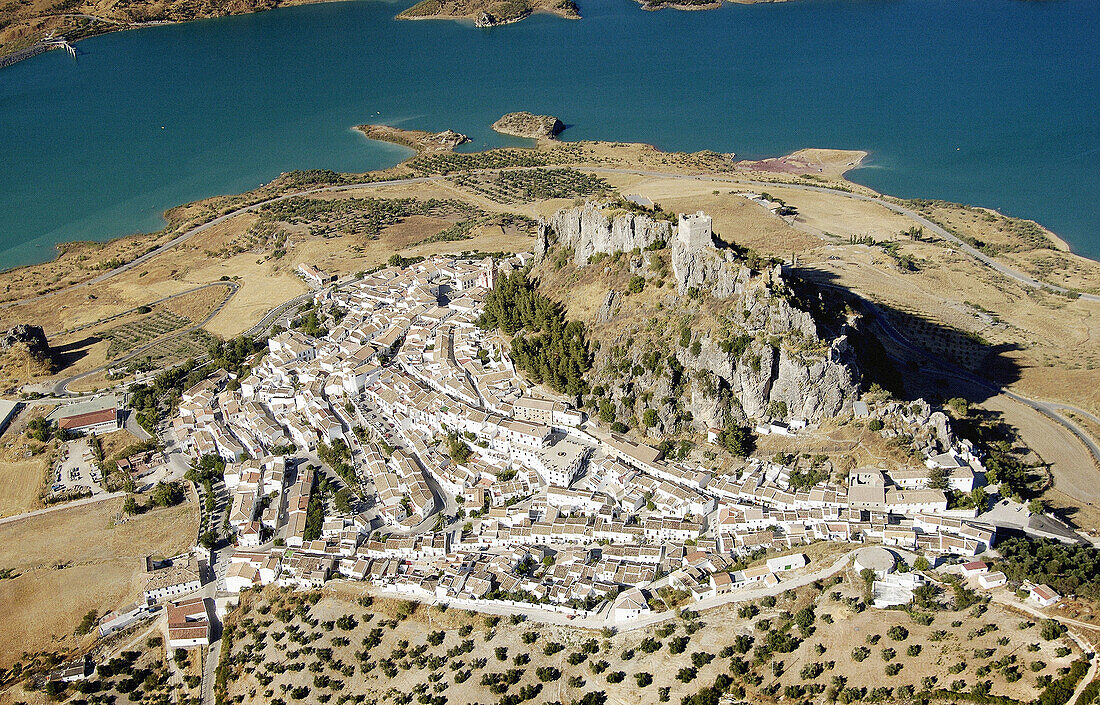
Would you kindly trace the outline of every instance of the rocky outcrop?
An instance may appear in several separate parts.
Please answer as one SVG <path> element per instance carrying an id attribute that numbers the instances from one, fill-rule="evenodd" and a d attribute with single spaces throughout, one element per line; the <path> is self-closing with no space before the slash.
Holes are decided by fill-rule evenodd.
<path id="1" fill-rule="evenodd" d="M 608 323 L 613 317 L 618 308 L 619 300 L 619 294 L 613 290 L 609 290 L 596 315 L 596 323 Z"/>
<path id="2" fill-rule="evenodd" d="M 668 339 L 638 345 L 630 333 L 615 331 L 610 345 L 602 345 L 595 361 L 593 385 L 603 386 L 625 419 L 636 415 L 635 401 L 640 389 L 650 395 L 649 408 L 656 408 L 661 421 L 650 432 L 674 431 L 679 419 L 690 418 L 697 431 L 733 420 L 802 418 L 812 422 L 835 416 L 850 405 L 859 391 L 854 354 L 844 335 L 824 340 L 812 313 L 798 307 L 779 265 L 755 273 L 731 250 L 714 248 L 709 217 L 701 213 L 682 217 L 674 234 L 671 223 L 641 214 L 589 204 L 562 210 L 540 225 L 535 251 L 540 261 L 554 244 L 572 249 L 574 265 L 584 267 L 596 253 L 644 251 L 628 263 L 630 274 L 645 276 L 651 272 L 648 255 L 669 257 L 678 295 L 662 305 L 667 315 L 694 317 L 693 306 L 682 305 L 703 295 L 728 301 L 722 315 L 723 329 L 681 334 L 677 345 L 675 328 L 668 331 Z M 621 308 L 630 305 L 631 299 L 609 290 L 591 322 L 596 326 L 612 323 Z M 653 365 L 654 353 L 666 360 L 672 355 L 683 372 L 675 382 L 663 364 Z M 664 252 L 643 252 L 655 246 Z M 628 360 L 613 358 L 626 352 Z"/>
<path id="3" fill-rule="evenodd" d="M 672 267 L 678 294 L 684 295 L 693 289 L 708 293 L 715 298 L 728 298 L 741 292 L 746 281 L 751 278 L 753 272 L 736 261 L 732 252 L 713 248 L 694 248 L 674 239 L 670 246 Z"/>
<path id="4" fill-rule="evenodd" d="M 529 112 L 514 112 L 503 116 L 492 125 L 492 129 L 500 133 L 519 137 L 535 139 L 552 139 L 564 129 L 564 125 L 557 117 L 545 115 L 535 115 Z"/>
<path id="5" fill-rule="evenodd" d="M 594 253 L 612 254 L 646 248 L 660 242 L 666 243 L 670 253 L 674 281 L 679 294 L 684 295 L 693 290 L 723 299 L 732 297 L 742 292 L 754 274 L 738 260 L 732 251 L 716 249 L 711 242 L 708 225 L 706 236 L 697 241 L 686 241 L 674 236 L 672 223 L 646 215 L 618 210 L 588 202 L 583 206 L 557 211 L 545 225 L 552 233 L 541 227 L 536 249 L 536 257 L 542 257 L 550 245 L 556 243 L 574 249 L 574 262 L 579 266 L 586 265 Z"/>
<path id="6" fill-rule="evenodd" d="M 0 351 L 6 351 L 15 347 L 21 347 L 34 354 L 49 356 L 50 348 L 43 329 L 39 326 L 20 324 L 0 335 Z"/>
<path id="7" fill-rule="evenodd" d="M 739 406 L 728 410 L 735 419 L 742 420 L 774 416 L 780 419 L 799 418 L 815 421 L 834 416 L 849 406 L 858 393 L 858 380 L 854 370 L 852 351 L 843 335 L 827 344 L 819 339 L 816 325 L 811 315 L 794 307 L 781 297 L 762 296 L 747 296 L 741 313 L 745 321 L 745 336 L 749 337 L 743 351 L 724 349 L 719 341 L 706 337 L 700 340 L 699 355 L 682 350 L 678 356 L 681 364 L 695 372 L 703 369 L 708 373 L 710 388 L 727 388 Z M 697 389 L 692 390 L 692 415 L 710 425 L 721 425 L 725 410 L 718 408 Z M 811 354 L 803 353 L 792 340 L 803 342 L 802 349 L 822 350 Z"/>
<path id="8" fill-rule="evenodd" d="M 0 353 L 9 363 L 13 358 L 26 361 L 27 364 L 35 368 L 31 373 L 38 374 L 47 374 L 55 367 L 49 344 L 43 330 L 40 326 L 21 324 L 10 329 L 0 335 Z"/>
<path id="9" fill-rule="evenodd" d="M 431 141 L 440 146 L 448 149 L 452 149 L 459 145 L 469 142 L 469 137 L 464 134 L 449 129 L 442 132 L 436 133 L 431 136 Z"/>
<path id="10" fill-rule="evenodd" d="M 658 242 L 668 242 L 672 235 L 672 225 L 666 221 L 659 221 L 644 215 L 620 211 L 608 213 L 606 209 L 590 202 L 581 207 L 561 210 L 554 214 L 547 224 L 555 236 L 554 243 L 574 249 L 574 263 L 578 266 L 585 266 L 595 253 L 610 254 L 648 248 Z M 549 232 L 544 232 L 545 237 L 549 237 Z"/>

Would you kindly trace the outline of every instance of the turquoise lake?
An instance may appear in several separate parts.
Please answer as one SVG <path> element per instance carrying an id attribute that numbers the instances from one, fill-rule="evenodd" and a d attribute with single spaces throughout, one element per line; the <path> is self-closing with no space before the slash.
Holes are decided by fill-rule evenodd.
<path id="1" fill-rule="evenodd" d="M 0 268 L 48 260 L 57 242 L 107 238 L 160 228 L 164 209 L 202 197 L 250 189 L 288 169 L 311 168 L 360 171 L 392 165 L 409 154 L 403 148 L 364 140 L 349 128 L 365 121 L 470 134 L 478 148 L 520 143 L 491 133 L 488 126 L 503 113 L 522 110 L 558 115 L 568 126 L 562 138 L 649 142 L 667 150 L 713 149 L 746 157 L 775 156 L 803 147 L 863 148 L 873 153 L 867 165 L 849 177 L 891 195 L 950 199 L 1037 220 L 1064 237 L 1079 253 L 1100 258 L 1100 168 L 1100 3 L 1093 0 L 803 0 L 692 12 L 643 12 L 633 0 L 580 0 L 581 22 L 542 16 L 486 31 L 450 21 L 397 22 L 392 16 L 411 3 L 357 0 L 117 33 L 79 42 L 79 59 L 53 51 L 0 72 Z"/>

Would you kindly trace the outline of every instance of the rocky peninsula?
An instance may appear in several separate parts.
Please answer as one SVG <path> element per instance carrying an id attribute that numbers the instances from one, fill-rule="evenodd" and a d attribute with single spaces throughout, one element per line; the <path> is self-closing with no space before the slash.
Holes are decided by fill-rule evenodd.
<path id="1" fill-rule="evenodd" d="M 452 151 L 456 146 L 469 142 L 469 138 L 465 135 L 452 130 L 445 130 L 441 132 L 433 132 L 403 129 L 385 125 L 377 125 L 365 124 L 354 128 L 370 139 L 394 143 L 409 147 L 419 153 L 446 152 Z"/>
<path id="2" fill-rule="evenodd" d="M 397 15 L 398 19 L 458 19 L 473 20 L 475 27 L 489 27 L 517 22 L 535 13 L 547 13 L 570 19 L 579 19 L 580 15 L 577 7 L 572 0 L 423 0 Z"/>

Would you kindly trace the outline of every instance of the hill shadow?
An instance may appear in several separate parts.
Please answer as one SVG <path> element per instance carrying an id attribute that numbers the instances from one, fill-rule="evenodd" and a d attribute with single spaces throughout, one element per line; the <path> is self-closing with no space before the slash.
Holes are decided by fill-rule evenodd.
<path id="1" fill-rule="evenodd" d="M 102 339 L 93 335 L 79 340 L 71 341 L 61 345 L 50 345 L 51 352 L 58 353 L 63 353 L 82 348 L 90 347 Z"/>
<path id="2" fill-rule="evenodd" d="M 66 370 L 89 354 L 90 348 L 103 339 L 93 335 L 82 339 L 55 346 L 51 346 L 50 355 L 56 370 L 61 371 Z"/>
<path id="3" fill-rule="evenodd" d="M 865 390 L 877 383 L 900 399 L 910 400 L 921 397 L 933 402 L 961 396 L 974 403 L 983 402 L 1020 379 L 1020 367 L 1007 353 L 1021 348 L 1016 344 L 991 344 L 980 336 L 942 324 L 915 313 L 868 300 L 847 288 L 831 272 L 793 267 L 784 270 L 800 304 L 812 311 L 819 325 L 833 335 L 846 334 L 851 344 L 862 379 L 861 386 Z"/>

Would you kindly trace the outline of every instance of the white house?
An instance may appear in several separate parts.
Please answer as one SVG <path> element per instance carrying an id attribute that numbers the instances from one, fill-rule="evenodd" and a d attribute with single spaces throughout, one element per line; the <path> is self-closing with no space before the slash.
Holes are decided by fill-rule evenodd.
<path id="1" fill-rule="evenodd" d="M 197 562 L 190 556 L 176 560 L 155 561 L 150 558 L 145 558 L 147 577 L 144 594 L 147 604 L 155 604 L 169 598 L 184 595 L 198 590 L 202 587 L 200 568 Z"/>
<path id="2" fill-rule="evenodd" d="M 996 572 L 986 572 L 978 575 L 978 582 L 981 587 L 985 589 L 990 589 L 1007 584 L 1007 576 L 1002 572 L 998 571 Z"/>
<path id="3" fill-rule="evenodd" d="M 209 646 L 211 621 L 205 599 L 201 597 L 196 597 L 176 602 L 172 602 L 167 605 L 168 633 L 168 649 Z"/>
<path id="4" fill-rule="evenodd" d="M 961 572 L 963 576 L 967 578 L 989 572 L 989 568 L 987 564 L 981 561 L 973 561 L 963 564 L 961 567 Z"/>
<path id="5" fill-rule="evenodd" d="M 259 572 L 250 562 L 232 562 L 226 571 L 225 586 L 227 592 L 238 593 L 242 590 L 261 584 Z"/>
<path id="6" fill-rule="evenodd" d="M 651 610 L 645 600 L 643 595 L 638 588 L 632 587 L 619 594 L 612 606 L 612 611 L 613 619 L 617 621 L 634 619 Z"/>
<path id="7" fill-rule="evenodd" d="M 792 570 L 804 567 L 808 564 L 805 554 L 798 553 L 792 555 L 770 558 L 766 560 L 767 567 L 771 572 L 775 573 Z"/>
<path id="8" fill-rule="evenodd" d="M 1030 599 L 1041 607 L 1049 607 L 1055 605 L 1061 599 L 1060 595 L 1048 586 L 1044 584 L 1037 585 L 1028 583 L 1024 587 L 1029 594 Z"/>

